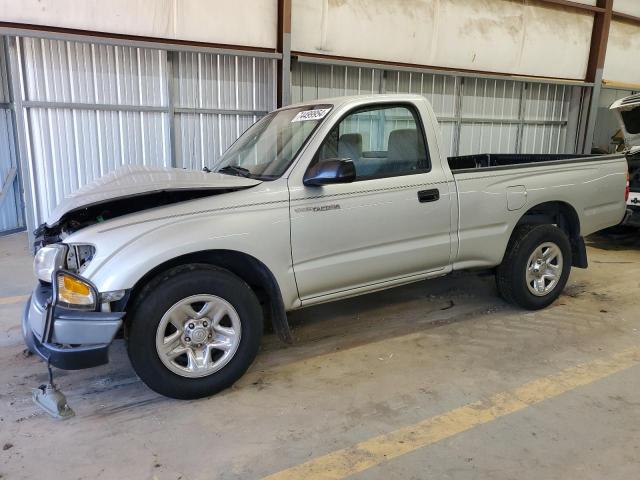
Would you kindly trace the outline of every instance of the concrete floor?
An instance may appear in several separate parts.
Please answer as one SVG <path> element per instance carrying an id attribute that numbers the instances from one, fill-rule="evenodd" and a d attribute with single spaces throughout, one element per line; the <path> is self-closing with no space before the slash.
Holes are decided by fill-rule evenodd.
<path id="1" fill-rule="evenodd" d="M 596 236 L 589 240 L 590 269 L 573 271 L 564 295 L 548 309 L 530 313 L 509 306 L 497 298 L 492 277 L 461 274 L 292 313 L 296 345 L 283 348 L 271 333 L 265 336 L 261 353 L 249 372 L 230 390 L 209 399 L 188 402 L 165 399 L 151 392 L 135 377 L 120 340 L 112 347 L 110 364 L 96 369 L 74 372 L 56 371 L 56 379 L 78 416 L 62 423 L 47 417 L 30 402 L 30 390 L 46 380 L 45 367 L 37 358 L 23 356 L 19 324 L 22 300 L 33 284 L 24 234 L 0 238 L 0 447 L 0 478 L 233 479 L 258 478 L 294 467 L 274 478 L 342 477 L 348 471 L 354 478 L 521 479 L 637 479 L 640 467 L 640 231 Z M 353 446 L 379 435 L 391 455 L 367 452 L 367 468 L 353 460 L 365 450 Z M 521 404 L 513 411 L 496 399 L 511 398 L 498 392 L 522 392 L 523 384 L 539 401 Z M 603 370 L 602 363 L 625 351 L 633 354 L 622 364 Z M 492 414 L 476 425 L 472 412 L 488 412 Z M 309 461 L 321 470 L 303 470 L 294 469 Z M 390 440 L 399 428 L 404 440 Z M 338 458 L 324 455 L 344 448 Z M 441 436 L 434 435 L 432 416 Z"/>

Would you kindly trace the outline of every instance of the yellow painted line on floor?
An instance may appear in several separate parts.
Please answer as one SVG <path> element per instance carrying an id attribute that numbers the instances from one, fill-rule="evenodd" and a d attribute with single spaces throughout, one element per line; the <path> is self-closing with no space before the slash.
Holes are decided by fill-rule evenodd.
<path id="1" fill-rule="evenodd" d="M 0 297 L 0 305 L 12 304 L 26 302 L 26 300 L 30 297 L 27 295 L 22 295 L 18 296 Z"/>
<path id="2" fill-rule="evenodd" d="M 341 479 L 460 433 L 547 400 L 579 387 L 587 385 L 636 365 L 640 365 L 640 346 L 620 352 L 610 357 L 575 366 L 554 374 L 536 379 L 514 389 L 495 394 L 483 401 L 477 401 L 389 433 L 366 440 L 353 446 L 330 453 L 266 477 L 269 480 L 329 479 Z"/>

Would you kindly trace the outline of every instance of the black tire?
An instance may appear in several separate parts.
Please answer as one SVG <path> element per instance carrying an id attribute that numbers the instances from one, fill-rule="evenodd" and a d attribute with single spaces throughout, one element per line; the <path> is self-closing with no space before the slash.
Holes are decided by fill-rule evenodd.
<path id="1" fill-rule="evenodd" d="M 530 310 L 536 310 L 544 308 L 556 300 L 564 288 L 570 273 L 572 262 L 571 246 L 567 235 L 560 229 L 553 225 L 523 225 L 514 231 L 508 244 L 506 252 L 502 262 L 498 267 L 496 273 L 496 281 L 499 293 L 506 301 Z M 542 296 L 537 296 L 531 293 L 527 284 L 526 275 L 529 258 L 536 248 L 548 241 L 558 246 L 562 254 L 562 269 L 560 277 L 555 286 L 547 293 Z"/>
<path id="2" fill-rule="evenodd" d="M 159 275 L 145 286 L 135 300 L 128 325 L 128 354 L 134 369 L 138 375 L 147 386 L 158 393 L 175 399 L 194 399 L 209 396 L 229 387 L 243 375 L 256 357 L 258 351 L 263 329 L 263 314 L 259 303 L 253 291 L 243 280 L 226 270 L 206 264 L 190 264 L 173 268 Z M 196 378 L 186 378 L 171 371 L 161 360 L 156 347 L 156 332 L 163 316 L 174 304 L 187 297 L 201 294 L 211 294 L 222 298 L 231 304 L 238 314 L 242 328 L 239 345 L 232 358 L 219 370 L 207 376 Z"/>

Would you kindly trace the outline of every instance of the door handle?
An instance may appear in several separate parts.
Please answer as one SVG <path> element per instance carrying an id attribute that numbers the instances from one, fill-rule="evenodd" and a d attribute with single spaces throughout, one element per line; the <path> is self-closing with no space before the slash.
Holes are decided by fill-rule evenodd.
<path id="1" fill-rule="evenodd" d="M 440 197 L 438 189 L 431 189 L 427 190 L 422 190 L 417 192 L 419 202 L 422 203 L 437 201 Z"/>

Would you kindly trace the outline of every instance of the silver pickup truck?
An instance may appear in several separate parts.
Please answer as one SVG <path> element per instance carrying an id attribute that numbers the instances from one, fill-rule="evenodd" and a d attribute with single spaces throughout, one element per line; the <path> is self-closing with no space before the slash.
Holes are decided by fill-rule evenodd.
<path id="1" fill-rule="evenodd" d="M 186 399 L 211 395 L 233 384 L 247 369 L 257 354 L 265 321 L 285 341 L 291 341 L 287 311 L 436 277 L 461 269 L 494 269 L 499 293 L 506 300 L 526 309 L 540 309 L 555 301 L 564 287 L 572 267 L 588 267 L 583 236 L 619 223 L 625 214 L 626 161 L 623 155 L 588 156 L 566 155 L 477 155 L 447 158 L 437 120 L 427 99 L 413 95 L 377 95 L 330 99 L 286 107 L 269 114 L 250 127 L 212 167 L 205 172 L 170 169 L 126 168 L 106 176 L 69 197 L 36 232 L 34 269 L 38 283 L 24 310 L 23 331 L 27 347 L 61 369 L 77 369 L 107 363 L 109 343 L 122 332 L 134 370 L 151 389 L 170 397 Z"/>

